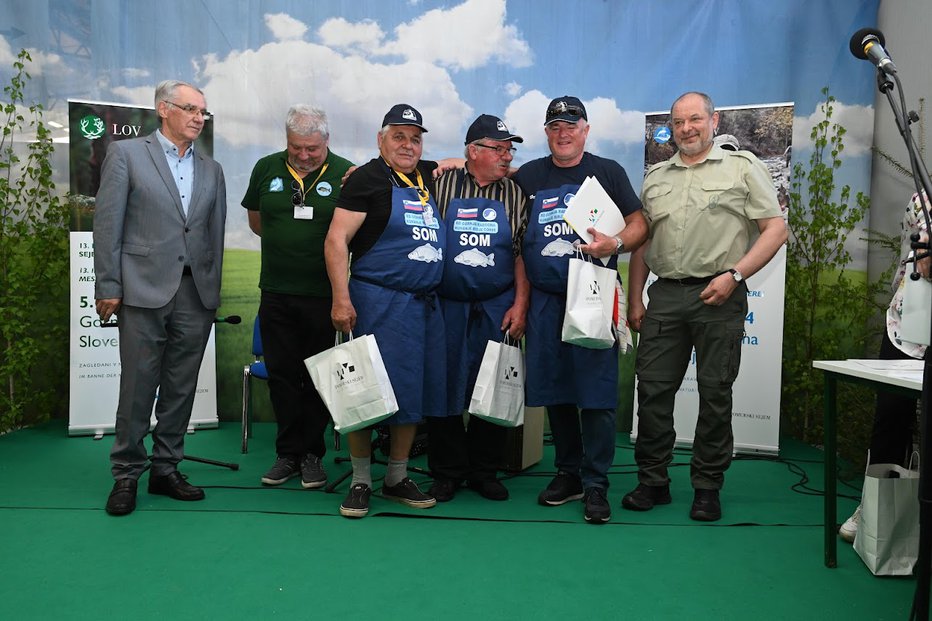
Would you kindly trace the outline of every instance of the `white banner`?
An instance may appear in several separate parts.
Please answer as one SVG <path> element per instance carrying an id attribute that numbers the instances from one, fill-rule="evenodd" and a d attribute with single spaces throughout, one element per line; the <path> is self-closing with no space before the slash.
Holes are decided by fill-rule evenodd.
<path id="1" fill-rule="evenodd" d="M 70 232 L 71 271 L 70 314 L 70 386 L 69 435 L 100 435 L 114 432 L 121 367 L 119 353 L 119 331 L 114 327 L 101 327 L 95 308 L 94 289 L 93 232 Z M 212 330 L 199 373 L 197 390 L 189 429 L 218 426 L 216 390 L 215 341 Z M 151 423 L 155 426 L 154 414 Z"/>

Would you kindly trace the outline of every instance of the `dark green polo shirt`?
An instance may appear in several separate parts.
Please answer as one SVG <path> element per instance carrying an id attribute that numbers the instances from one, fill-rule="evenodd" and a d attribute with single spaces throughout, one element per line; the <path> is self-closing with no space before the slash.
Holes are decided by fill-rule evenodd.
<path id="1" fill-rule="evenodd" d="M 305 204 L 313 207 L 313 220 L 294 219 L 292 176 L 286 166 L 287 152 L 283 151 L 263 157 L 254 166 L 246 193 L 241 204 L 248 210 L 260 212 L 262 230 L 261 241 L 261 268 L 259 286 L 262 290 L 278 293 L 319 297 L 331 297 L 331 289 L 325 266 L 323 246 L 341 187 L 341 179 L 352 163 L 330 151 L 324 164 L 328 167 L 319 179 L 320 169 L 312 172 L 304 178 L 306 194 Z"/>

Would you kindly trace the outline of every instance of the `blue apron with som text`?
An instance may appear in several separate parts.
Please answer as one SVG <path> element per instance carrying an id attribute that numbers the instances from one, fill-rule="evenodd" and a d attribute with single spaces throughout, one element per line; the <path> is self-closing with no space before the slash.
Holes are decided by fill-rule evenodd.
<path id="1" fill-rule="evenodd" d="M 514 304 L 514 259 L 512 245 L 512 232 L 503 203 L 486 198 L 452 199 L 445 216 L 447 250 L 442 281 L 439 290 L 446 331 L 448 382 L 447 387 L 447 414 L 460 416 L 468 404 L 488 340 L 500 341 L 503 337 L 500 329 L 504 313 Z"/>
<path id="2" fill-rule="evenodd" d="M 446 379 L 444 324 L 435 290 L 442 276 L 445 233 L 432 197 L 424 204 L 419 200 L 416 189 L 393 187 L 390 219 L 377 242 L 358 260 L 351 263 L 350 296 L 357 313 L 355 333 L 375 335 L 400 411 L 386 420 L 388 424 L 419 423 L 423 416 L 446 415 L 445 383 Z"/>
<path id="3" fill-rule="evenodd" d="M 578 189 L 579 185 L 564 185 L 556 189 L 544 189 L 536 192 L 525 235 L 522 254 L 528 278 L 532 286 L 526 337 L 526 357 L 527 377 L 526 394 L 528 406 L 543 406 L 573 403 L 584 409 L 616 408 L 617 402 L 618 346 L 603 350 L 588 349 L 565 343 L 561 340 L 562 326 L 565 309 L 569 259 L 576 253 L 572 242 L 581 239 L 563 219 L 563 214 Z M 613 256 L 608 266 L 615 270 L 618 259 Z"/>

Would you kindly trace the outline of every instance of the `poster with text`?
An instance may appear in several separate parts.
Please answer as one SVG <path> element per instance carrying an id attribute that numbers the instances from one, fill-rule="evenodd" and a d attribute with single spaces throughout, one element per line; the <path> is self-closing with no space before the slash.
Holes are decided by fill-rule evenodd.
<path id="1" fill-rule="evenodd" d="M 70 362 L 69 435 L 99 435 L 114 431 L 120 376 L 119 333 L 115 325 L 101 325 L 95 309 L 93 228 L 94 200 L 100 181 L 100 172 L 107 147 L 112 141 L 143 136 L 155 131 L 159 124 L 155 109 L 107 103 L 69 100 L 69 161 L 71 222 L 70 243 Z M 216 389 L 215 340 L 212 331 L 199 373 L 197 391 L 189 428 L 216 427 L 218 423 Z M 212 123 L 207 123 L 195 147 L 212 153 Z"/>

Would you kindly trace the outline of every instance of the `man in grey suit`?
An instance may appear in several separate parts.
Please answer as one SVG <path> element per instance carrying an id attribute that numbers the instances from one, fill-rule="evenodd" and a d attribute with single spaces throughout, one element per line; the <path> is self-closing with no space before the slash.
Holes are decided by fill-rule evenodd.
<path id="1" fill-rule="evenodd" d="M 221 270 L 226 209 L 225 181 L 220 165 L 206 155 L 195 151 L 193 144 L 209 117 L 203 93 L 192 85 L 177 81 L 164 81 L 155 90 L 155 105 L 162 127 L 148 136 L 111 143 L 103 164 L 94 220 L 96 310 L 103 322 L 118 314 L 122 370 L 111 464 L 115 482 L 105 508 L 110 515 L 125 515 L 135 510 L 137 482 L 149 461 L 143 440 L 148 431 L 154 401 L 156 418 L 148 492 L 188 501 L 204 499 L 203 490 L 188 483 L 177 469 L 196 391 L 197 376 L 220 297 Z"/>

